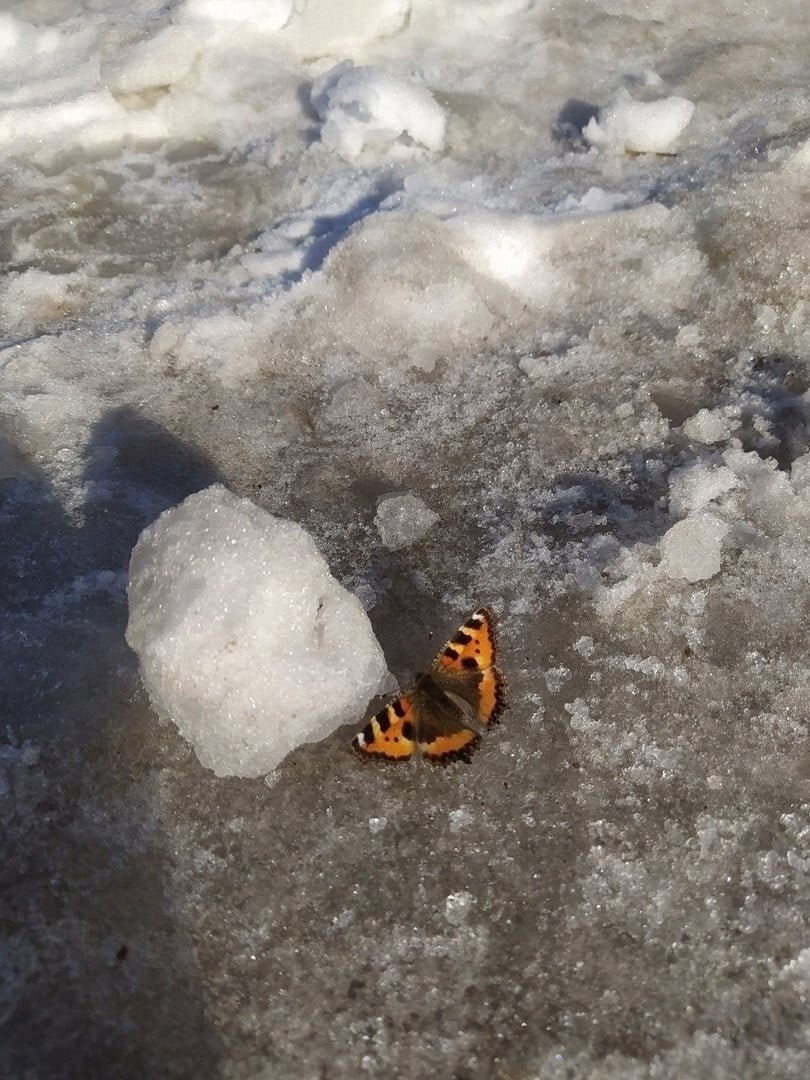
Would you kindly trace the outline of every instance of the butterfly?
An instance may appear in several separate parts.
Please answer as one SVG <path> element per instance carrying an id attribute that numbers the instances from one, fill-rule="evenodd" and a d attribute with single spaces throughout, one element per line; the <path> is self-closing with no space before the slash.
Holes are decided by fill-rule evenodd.
<path id="1" fill-rule="evenodd" d="M 468 761 L 480 742 L 480 735 L 467 721 L 471 719 L 490 727 L 507 706 L 505 680 L 495 664 L 497 657 L 496 618 L 491 609 L 482 606 L 473 613 L 437 655 L 428 671 L 418 676 L 412 689 L 400 695 L 372 717 L 352 741 L 353 748 L 364 755 L 389 761 L 408 761 L 416 745 L 427 762 L 444 765 L 459 759 Z"/>

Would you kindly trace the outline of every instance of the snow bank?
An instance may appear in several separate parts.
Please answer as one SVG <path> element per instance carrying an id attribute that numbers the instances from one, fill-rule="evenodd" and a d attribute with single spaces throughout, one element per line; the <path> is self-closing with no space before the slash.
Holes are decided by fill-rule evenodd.
<path id="1" fill-rule="evenodd" d="M 143 680 L 158 714 L 175 722 L 204 765 L 219 775 L 255 776 L 271 770 L 297 745 L 318 740 L 352 718 L 360 718 L 370 697 L 380 691 L 387 675 L 384 658 L 360 602 L 334 580 L 310 536 L 297 524 L 273 516 L 216 484 L 169 510 L 142 533 L 132 554 L 128 589 L 130 614 L 126 640 L 139 656 Z"/>

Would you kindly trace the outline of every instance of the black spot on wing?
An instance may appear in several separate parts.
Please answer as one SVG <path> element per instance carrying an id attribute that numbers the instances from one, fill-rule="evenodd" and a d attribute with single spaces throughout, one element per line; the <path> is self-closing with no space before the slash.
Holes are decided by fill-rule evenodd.
<path id="1" fill-rule="evenodd" d="M 414 725 L 409 721 L 405 721 L 402 726 L 402 733 L 405 739 L 412 741 L 415 733 L 414 729 Z"/>
<path id="2" fill-rule="evenodd" d="M 478 660 L 474 657 L 466 657 L 461 661 L 463 668 L 474 669 L 478 668 L 479 664 Z"/>
<path id="3" fill-rule="evenodd" d="M 401 699 L 398 699 L 393 702 L 392 706 L 393 710 L 397 717 L 401 718 L 406 714 L 406 709 Z"/>
<path id="4" fill-rule="evenodd" d="M 456 660 L 459 656 L 459 652 L 455 649 L 449 646 L 444 649 L 443 655 L 447 657 L 452 660 Z"/>
<path id="5" fill-rule="evenodd" d="M 472 641 L 472 635 L 467 634 L 463 630 L 459 630 L 452 638 L 452 642 L 457 644 L 466 645 Z"/>
<path id="6" fill-rule="evenodd" d="M 388 710 L 384 708 L 381 712 L 377 714 L 376 718 L 380 731 L 384 734 L 390 728 L 391 724 L 388 715 Z"/>

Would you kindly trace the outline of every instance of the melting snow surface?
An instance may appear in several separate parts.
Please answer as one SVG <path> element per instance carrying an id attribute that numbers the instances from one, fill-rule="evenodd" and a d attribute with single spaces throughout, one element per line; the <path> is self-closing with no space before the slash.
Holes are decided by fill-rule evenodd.
<path id="1" fill-rule="evenodd" d="M 0 817 L 3 835 L 2 1076 L 387 1077 L 789 1078 L 810 1074 L 810 792 L 807 781 L 810 596 L 810 201 L 810 25 L 804 0 L 645 0 L 10 0 L 0 14 L 0 524 Z M 404 687 L 478 604 L 496 609 L 511 708 L 468 765 L 383 767 L 357 760 L 348 747 L 388 666 Z"/>

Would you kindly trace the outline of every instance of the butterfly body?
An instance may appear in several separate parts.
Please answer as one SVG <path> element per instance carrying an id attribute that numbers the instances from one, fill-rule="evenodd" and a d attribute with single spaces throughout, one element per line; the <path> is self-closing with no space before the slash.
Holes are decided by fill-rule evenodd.
<path id="1" fill-rule="evenodd" d="M 419 675 L 411 689 L 388 704 L 373 717 L 353 740 L 353 747 L 364 755 L 390 761 L 410 760 L 416 746 L 428 762 L 444 765 L 456 760 L 468 760 L 480 742 L 480 734 L 469 721 L 485 726 L 495 723 L 501 711 L 506 707 L 505 684 L 501 673 L 495 664 L 497 649 L 495 634 L 495 616 L 489 608 L 479 608 L 470 617 L 437 655 L 428 671 Z"/>

